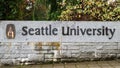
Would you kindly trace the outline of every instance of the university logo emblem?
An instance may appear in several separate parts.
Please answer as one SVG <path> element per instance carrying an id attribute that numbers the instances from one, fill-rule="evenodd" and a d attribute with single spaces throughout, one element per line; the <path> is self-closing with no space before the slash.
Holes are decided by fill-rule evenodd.
<path id="1" fill-rule="evenodd" d="M 7 24 L 6 29 L 6 37 L 9 39 L 14 39 L 15 37 L 16 32 L 14 24 Z"/>

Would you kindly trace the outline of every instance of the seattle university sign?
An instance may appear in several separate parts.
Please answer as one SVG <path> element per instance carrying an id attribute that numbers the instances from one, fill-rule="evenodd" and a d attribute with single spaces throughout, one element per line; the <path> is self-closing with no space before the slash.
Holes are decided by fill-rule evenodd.
<path id="1" fill-rule="evenodd" d="M 82 21 L 70 21 L 72 22 L 66 21 L 35 21 L 1 21 L 0 24 L 0 42 L 120 42 L 120 35 L 119 37 L 120 31 L 120 23 L 118 22 L 98 22 L 92 21 L 88 22 Z"/>

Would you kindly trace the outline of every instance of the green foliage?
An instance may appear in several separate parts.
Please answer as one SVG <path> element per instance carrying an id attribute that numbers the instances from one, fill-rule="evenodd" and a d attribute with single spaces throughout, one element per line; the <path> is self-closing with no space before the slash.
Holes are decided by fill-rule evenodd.
<path id="1" fill-rule="evenodd" d="M 21 1 L 17 0 L 0 0 L 0 19 L 9 20 L 14 20 L 19 18 L 17 17 L 19 14 L 19 8 L 18 10 L 19 4 L 20 4 L 22 0 Z M 17 3 L 17 4 L 16 5 L 16 3 Z"/>
<path id="2" fill-rule="evenodd" d="M 59 7 L 61 7 L 60 2 L 61 4 L 62 0 L 47 0 L 47 4 L 50 4 L 47 6 L 49 10 L 48 11 L 48 20 L 58 20 L 58 16 L 61 14 L 62 9 Z"/>
<path id="3" fill-rule="evenodd" d="M 112 4 L 108 5 L 107 2 L 105 2 L 101 0 L 82 0 L 81 2 L 78 0 L 74 0 L 74 2 L 70 2 L 70 1 L 65 2 L 65 9 L 62 11 L 60 16 L 59 17 L 60 20 L 86 20 L 91 21 L 89 20 L 100 21 L 116 21 L 120 20 L 120 15 L 119 17 L 120 11 L 120 5 L 114 4 Z"/>
<path id="4" fill-rule="evenodd" d="M 47 18 L 47 9 L 48 11 L 47 7 L 47 3 L 45 2 L 48 0 L 35 0 L 34 6 L 32 7 L 35 7 L 31 10 L 33 10 L 32 13 L 33 13 L 31 17 L 32 17 L 32 20 L 46 20 Z"/>
<path id="5" fill-rule="evenodd" d="M 102 0 L 33 0 L 35 1 L 32 6 L 32 8 L 26 10 L 27 7 L 29 7 L 28 3 L 24 1 L 27 1 L 25 0 L 0 0 L 0 20 L 61 20 L 68 21 L 72 20 L 77 21 L 92 21 L 90 20 L 99 21 L 119 21 L 120 19 L 120 0 L 118 0 L 118 2 L 110 4 L 107 4 L 107 2 Z"/>

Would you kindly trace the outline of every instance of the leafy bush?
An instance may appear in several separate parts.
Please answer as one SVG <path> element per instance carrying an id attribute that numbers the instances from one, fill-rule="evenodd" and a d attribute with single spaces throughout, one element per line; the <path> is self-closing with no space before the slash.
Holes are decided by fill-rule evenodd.
<path id="1" fill-rule="evenodd" d="M 0 0 L 0 19 L 9 20 L 18 19 L 19 10 L 18 6 L 19 7 L 21 1 L 19 0 Z"/>
<path id="2" fill-rule="evenodd" d="M 89 20 L 100 21 L 116 21 L 120 20 L 120 14 L 119 16 L 120 12 L 120 5 L 116 4 L 118 3 L 111 4 L 107 4 L 107 2 L 100 0 L 81 0 L 83 1 L 75 0 L 70 0 L 75 2 L 66 1 L 64 2 L 65 6 L 64 4 L 65 9 L 62 11 L 60 17 L 59 15 L 59 20 L 86 20 L 91 21 Z"/>
<path id="3" fill-rule="evenodd" d="M 120 0 L 118 0 L 118 2 L 110 4 L 107 4 L 107 2 L 103 0 L 28 0 L 30 1 L 34 1 L 34 3 L 32 2 L 34 4 L 30 5 L 31 3 L 25 1 L 29 1 L 27 0 L 0 0 L 0 20 L 63 20 L 68 21 L 72 20 L 79 21 L 85 21 L 83 20 L 88 21 L 86 20 L 91 21 L 91 20 L 98 21 L 116 21 L 120 20 Z"/>

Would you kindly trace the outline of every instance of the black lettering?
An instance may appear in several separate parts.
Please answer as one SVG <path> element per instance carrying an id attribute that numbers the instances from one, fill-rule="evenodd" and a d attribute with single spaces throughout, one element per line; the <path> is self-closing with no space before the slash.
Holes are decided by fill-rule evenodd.
<path id="1" fill-rule="evenodd" d="M 35 34 L 31 32 L 34 32 L 34 29 L 32 28 L 30 28 L 29 31 L 29 35 L 33 35 Z"/>
<path id="2" fill-rule="evenodd" d="M 49 25 L 49 32 L 51 36 L 51 25 Z"/>
<path id="3" fill-rule="evenodd" d="M 66 28 L 62 27 L 62 35 L 69 35 L 69 27 L 67 27 L 67 29 L 65 33 L 65 29 Z"/>
<path id="4" fill-rule="evenodd" d="M 58 29 L 56 28 L 55 27 L 52 31 L 53 35 L 57 35 L 58 33 L 57 34 Z"/>
<path id="5" fill-rule="evenodd" d="M 97 28 L 97 35 L 100 36 L 101 34 L 101 30 L 103 30 L 99 28 L 98 30 Z"/>
<path id="6" fill-rule="evenodd" d="M 94 27 L 93 31 L 93 35 L 95 35 L 96 29 Z"/>
<path id="7" fill-rule="evenodd" d="M 110 35 L 108 33 L 109 28 L 108 30 L 108 27 L 105 28 L 106 34 L 106 35 Z"/>
<path id="8" fill-rule="evenodd" d="M 24 26 L 22 29 L 23 33 L 22 32 L 23 37 L 25 35 L 27 35 L 27 26 Z"/>
<path id="9" fill-rule="evenodd" d="M 35 29 L 36 32 L 35 33 L 36 35 L 40 35 L 40 29 L 38 28 Z"/>
<path id="10" fill-rule="evenodd" d="M 48 27 L 45 28 L 46 31 L 46 35 L 49 35 Z"/>
<path id="11" fill-rule="evenodd" d="M 79 35 L 79 26 L 77 26 L 77 35 Z"/>
<path id="12" fill-rule="evenodd" d="M 88 28 L 86 33 L 88 34 L 86 35 L 91 35 L 91 31 L 93 31 L 89 28 Z"/>
<path id="13" fill-rule="evenodd" d="M 102 28 L 102 35 L 105 35 L 105 30 L 103 25 Z"/>
<path id="14" fill-rule="evenodd" d="M 44 35 L 44 27 L 41 27 L 41 34 Z"/>
<path id="15" fill-rule="evenodd" d="M 76 35 L 76 29 L 72 28 L 74 29 L 70 29 L 70 35 Z"/>
<path id="16" fill-rule="evenodd" d="M 112 29 L 110 29 L 111 37 L 108 39 L 112 39 L 113 36 L 115 32 L 115 30 L 114 28 L 112 32 Z"/>
<path id="17" fill-rule="evenodd" d="M 85 36 L 86 29 L 82 30 L 81 28 L 80 30 L 83 36 L 84 34 Z"/>

